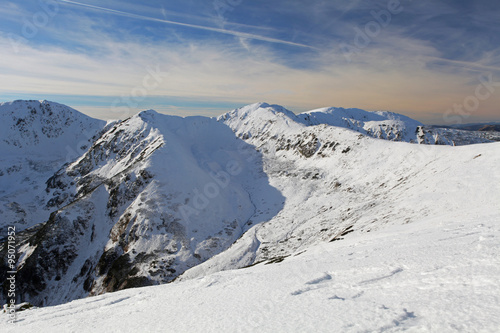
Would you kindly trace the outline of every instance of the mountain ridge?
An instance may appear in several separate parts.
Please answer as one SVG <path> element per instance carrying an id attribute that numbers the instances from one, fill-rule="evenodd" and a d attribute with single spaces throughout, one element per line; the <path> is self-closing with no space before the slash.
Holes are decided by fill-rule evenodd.
<path id="1" fill-rule="evenodd" d="M 264 103 L 257 103 L 239 108 L 217 117 L 219 121 L 229 121 L 234 127 L 238 124 L 239 132 L 246 128 L 249 132 L 248 123 L 251 119 L 261 131 L 265 128 L 265 124 L 259 122 L 263 120 L 269 122 L 282 121 L 285 127 L 295 125 L 312 126 L 325 125 L 345 128 L 375 138 L 393 141 L 401 141 L 421 144 L 462 145 L 493 142 L 496 137 L 483 133 L 466 131 L 458 129 L 440 128 L 425 125 L 411 118 L 397 113 L 386 111 L 369 111 L 353 108 L 342 108 L 332 107 L 322 108 L 295 114 L 281 106 Z"/>
<path id="2" fill-rule="evenodd" d="M 98 137 L 85 153 L 73 162 L 65 166 L 46 181 L 46 188 L 40 200 L 53 211 L 41 228 L 19 233 L 22 258 L 18 263 L 18 276 L 21 283 L 18 289 L 18 297 L 25 298 L 38 305 L 53 305 L 90 295 L 138 286 L 169 282 L 182 272 L 228 247 L 245 231 L 245 225 L 256 210 L 273 214 L 275 208 L 252 202 L 251 196 L 258 192 L 274 193 L 265 180 L 265 174 L 258 170 L 258 158 L 253 162 L 247 157 L 256 153 L 244 147 L 228 127 L 210 118 L 198 117 L 183 118 L 163 115 L 147 110 L 114 125 Z M 225 172 L 231 173 L 231 183 L 218 179 Z M 238 173 L 226 166 L 231 162 L 240 164 Z M 196 198 L 203 197 L 210 204 L 198 203 Z"/>
<path id="3" fill-rule="evenodd" d="M 303 119 L 282 107 L 260 102 L 231 111 L 217 118 L 168 116 L 149 109 L 122 121 L 102 125 L 80 155 L 68 161 L 61 160 L 58 168 L 46 171 L 28 187 L 20 181 L 18 196 L 3 195 L 2 215 L 11 211 L 9 224 L 20 225 L 18 275 L 20 282 L 17 298 L 40 306 L 60 304 L 79 298 L 129 288 L 192 279 L 223 270 L 239 268 L 262 262 L 278 262 L 320 243 L 340 240 L 347 235 L 373 232 L 388 224 L 401 224 L 417 221 L 421 215 L 474 211 L 474 206 L 489 208 L 494 195 L 480 205 L 474 198 L 458 203 L 444 192 L 430 193 L 429 186 L 439 184 L 454 194 L 466 183 L 462 179 L 470 170 L 485 174 L 481 160 L 493 161 L 498 144 L 456 147 L 394 142 L 407 138 L 403 132 L 406 119 L 394 114 L 350 111 L 370 122 L 381 121 L 371 127 L 381 130 L 380 140 L 361 132 L 366 131 L 363 119 L 336 117 L 353 125 L 351 129 Z M 442 200 L 445 208 L 432 206 L 434 200 Z M 0 253 L 5 259 L 7 247 L 2 242 Z M 25 197 L 34 184 L 37 188 L 31 197 Z M 475 186 L 484 185 L 482 179 L 475 179 Z M 6 269 L 2 266 L 0 277 L 4 280 Z M 457 164 L 448 172 L 450 160 Z"/>

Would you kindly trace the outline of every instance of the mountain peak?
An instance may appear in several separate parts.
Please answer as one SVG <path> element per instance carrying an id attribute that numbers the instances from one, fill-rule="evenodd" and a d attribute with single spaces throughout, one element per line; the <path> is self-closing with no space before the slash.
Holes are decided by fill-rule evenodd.
<path id="1" fill-rule="evenodd" d="M 147 109 L 149 110 L 145 110 L 138 113 L 138 117 L 147 122 L 149 121 L 153 121 L 158 118 L 156 117 L 160 114 L 158 112 L 152 109 Z"/>
<path id="2" fill-rule="evenodd" d="M 38 153 L 59 155 L 66 152 L 65 147 L 74 141 L 75 145 L 84 138 L 88 140 L 107 123 L 104 121 L 92 118 L 72 108 L 62 104 L 45 100 L 17 100 L 0 104 L 0 130 L 4 135 L 4 139 L 0 144 L 0 150 L 4 153 L 8 151 L 14 152 L 20 149 L 36 148 L 34 152 Z"/>
<path id="3" fill-rule="evenodd" d="M 244 106 L 239 108 L 222 115 L 217 119 L 222 122 L 223 120 L 236 117 L 242 120 L 248 118 L 248 117 L 257 119 L 258 120 L 272 120 L 269 118 L 273 118 L 277 116 L 288 118 L 291 120 L 295 120 L 296 116 L 294 113 L 279 105 L 272 105 L 264 102 L 260 102 Z"/>
<path id="4" fill-rule="evenodd" d="M 409 117 L 397 113 L 386 111 L 367 111 L 362 109 L 356 108 L 330 107 L 322 108 L 304 112 L 298 115 L 298 118 L 307 122 L 312 121 L 309 125 L 317 123 L 332 123 L 333 126 L 338 126 L 340 125 L 335 125 L 331 122 L 337 122 L 347 119 L 349 119 L 360 122 L 383 121 L 400 121 L 410 123 L 415 126 L 422 126 L 423 124 Z"/>
<path id="5" fill-rule="evenodd" d="M 254 103 L 247 106 L 252 108 L 256 110 L 256 109 L 261 108 L 267 108 L 271 105 L 265 102 L 256 102 L 258 103 Z"/>

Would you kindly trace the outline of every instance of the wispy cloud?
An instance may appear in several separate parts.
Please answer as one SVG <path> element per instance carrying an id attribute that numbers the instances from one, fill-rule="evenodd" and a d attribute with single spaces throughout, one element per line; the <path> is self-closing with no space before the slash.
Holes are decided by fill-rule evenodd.
<path id="1" fill-rule="evenodd" d="M 73 1 L 67 0 L 59 0 L 59 2 L 80 6 L 113 14 L 137 19 L 179 26 L 196 29 L 220 33 L 228 35 L 232 35 L 240 38 L 244 38 L 263 41 L 273 43 L 288 45 L 304 48 L 314 49 L 314 47 L 307 45 L 274 38 L 248 33 L 225 29 L 199 25 L 180 22 L 170 20 L 162 19 L 130 13 L 108 8 Z"/>
<path id="2" fill-rule="evenodd" d="M 283 63 L 280 57 L 270 50 L 261 46 L 258 53 L 249 52 L 244 49 L 214 41 L 210 43 L 190 43 L 185 45 L 139 41 L 139 37 L 125 36 L 124 41 L 117 41 L 99 31 L 94 32 L 86 30 L 81 37 L 89 48 L 98 49 L 96 53 L 83 54 L 57 47 L 45 47 L 41 49 L 26 45 L 20 54 L 3 54 L 0 70 L 3 74 L 0 83 L 0 91 L 39 94 L 60 94 L 90 96 L 130 96 L 135 88 L 141 87 L 148 68 L 157 68 L 165 73 L 164 80 L 157 88 L 149 92 L 149 98 L 130 112 L 146 108 L 155 107 L 165 112 L 178 112 L 182 114 L 192 111 L 213 116 L 225 111 L 215 107 L 201 108 L 168 105 L 168 100 L 174 97 L 186 100 L 200 100 L 224 103 L 238 103 L 245 104 L 257 101 L 265 101 L 285 105 L 297 112 L 324 106 L 360 107 L 371 110 L 388 109 L 405 113 L 425 121 L 425 114 L 442 112 L 471 93 L 469 83 L 471 78 L 449 73 L 440 73 L 428 67 L 429 61 L 435 61 L 439 53 L 429 45 L 410 40 L 398 40 L 396 36 L 388 37 L 385 43 L 397 43 L 402 49 L 396 55 L 392 49 L 375 46 L 360 54 L 356 63 L 346 65 L 341 54 L 334 50 L 325 51 L 314 61 L 316 65 L 312 68 L 292 68 Z M 98 111 L 106 118 L 117 118 L 110 111 L 110 103 L 102 107 L 88 106 L 94 117 Z M 500 103 L 500 94 L 481 104 L 485 115 L 494 110 L 496 103 Z M 0 48 L 8 49 L 8 40 L 0 38 Z M 165 105 L 157 102 L 158 98 L 164 98 Z"/>
<path id="3" fill-rule="evenodd" d="M 430 57 L 427 59 L 432 60 L 437 62 L 446 63 L 453 66 L 461 68 L 469 69 L 480 72 L 489 71 L 499 72 L 500 74 L 500 67 L 496 66 L 492 66 L 478 62 L 465 61 L 446 59 L 447 58 L 434 57 Z"/>
<path id="4" fill-rule="evenodd" d="M 20 22 L 22 17 L 26 14 L 26 11 L 21 8 L 18 4 L 7 1 L 0 3 L 0 15 L 4 21 L 18 21 Z"/>

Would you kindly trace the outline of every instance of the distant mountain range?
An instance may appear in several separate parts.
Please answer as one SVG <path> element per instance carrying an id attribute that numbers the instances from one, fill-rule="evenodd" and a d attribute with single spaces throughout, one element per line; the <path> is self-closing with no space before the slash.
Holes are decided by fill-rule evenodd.
<path id="1" fill-rule="evenodd" d="M 466 124 L 446 125 L 434 125 L 431 127 L 438 128 L 447 128 L 465 130 L 470 131 L 474 131 L 499 132 L 500 130 L 500 123 L 492 122 L 490 123 L 482 123 Z"/>

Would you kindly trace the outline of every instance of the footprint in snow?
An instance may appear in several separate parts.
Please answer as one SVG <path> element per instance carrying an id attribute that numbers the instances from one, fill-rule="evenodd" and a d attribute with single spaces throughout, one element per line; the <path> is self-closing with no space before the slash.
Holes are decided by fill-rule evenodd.
<path id="1" fill-rule="evenodd" d="M 324 273 L 324 275 L 320 277 L 304 283 L 310 287 L 299 289 L 290 294 L 294 296 L 302 294 L 306 292 L 318 289 L 324 288 L 324 287 L 320 285 L 326 281 L 333 279 L 331 275 L 327 273 Z"/>
<path id="2" fill-rule="evenodd" d="M 122 297 L 124 298 L 120 298 L 116 300 L 110 302 L 105 305 L 111 305 L 119 303 L 123 301 L 125 301 L 131 298 L 129 297 Z"/>
<path id="3" fill-rule="evenodd" d="M 345 301 L 345 298 L 337 296 L 338 295 L 334 295 L 334 296 L 327 298 L 330 300 L 338 300 Z"/>
<path id="4" fill-rule="evenodd" d="M 389 278 L 401 272 L 403 272 L 403 270 L 402 268 L 398 268 L 394 270 L 389 274 L 384 276 L 366 280 L 359 282 L 359 285 L 369 284 L 375 282 L 385 279 Z"/>
<path id="5" fill-rule="evenodd" d="M 324 274 L 322 277 L 314 279 L 308 282 L 305 283 L 308 285 L 312 285 L 320 283 L 325 281 L 333 279 L 332 278 L 331 274 L 325 273 Z"/>

